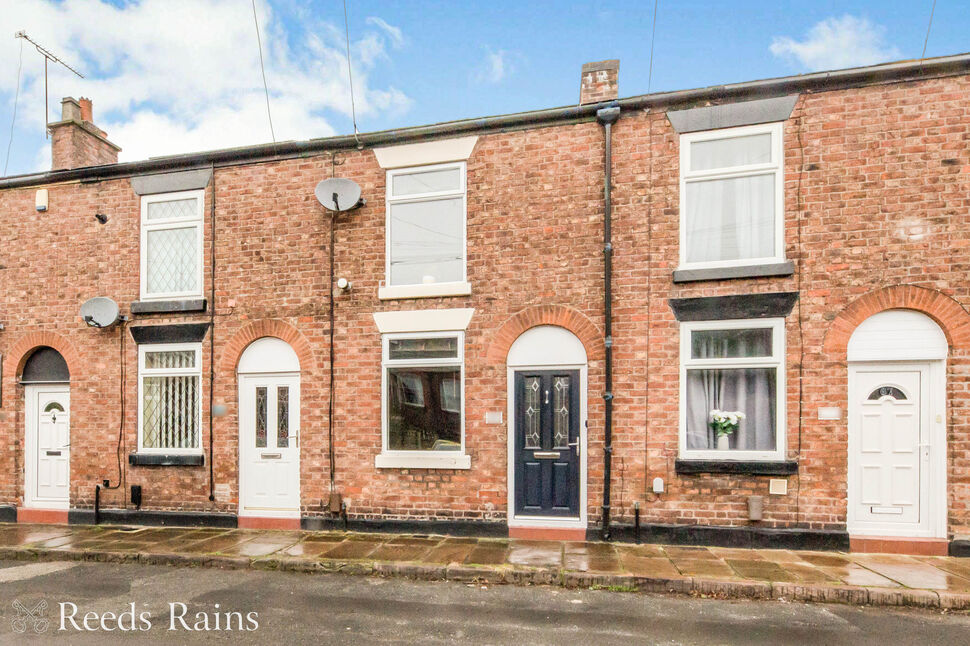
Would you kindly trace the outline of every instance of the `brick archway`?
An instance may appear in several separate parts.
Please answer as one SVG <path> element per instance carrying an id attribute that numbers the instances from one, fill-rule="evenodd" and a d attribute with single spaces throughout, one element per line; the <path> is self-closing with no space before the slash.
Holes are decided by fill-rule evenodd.
<path id="1" fill-rule="evenodd" d="M 250 323 L 235 333 L 228 343 L 223 351 L 220 366 L 220 370 L 227 373 L 234 373 L 244 350 L 254 341 L 260 338 L 269 337 L 278 338 L 288 343 L 296 353 L 303 373 L 313 373 L 316 369 L 316 362 L 309 342 L 298 329 L 282 320 L 272 319 L 265 319 Z"/>
<path id="2" fill-rule="evenodd" d="M 970 314 L 959 302 L 937 290 L 911 285 L 899 285 L 872 291 L 860 297 L 844 309 L 833 321 L 825 336 L 823 347 L 826 352 L 844 360 L 849 340 L 856 327 L 870 316 L 888 309 L 911 309 L 928 315 L 941 327 L 952 349 L 970 349 Z"/>
<path id="3" fill-rule="evenodd" d="M 20 375 L 26 361 L 33 350 L 39 347 L 48 346 L 54 349 L 61 354 L 67 364 L 72 380 L 80 376 L 80 358 L 72 343 L 65 337 L 50 331 L 29 332 L 12 346 L 4 363 L 4 370 L 6 374 L 16 377 Z"/>
<path id="4" fill-rule="evenodd" d="M 520 335 L 528 329 L 542 325 L 552 325 L 564 328 L 576 335 L 584 345 L 589 361 L 600 360 L 603 355 L 603 338 L 598 328 L 583 314 L 575 309 L 556 305 L 543 305 L 529 307 L 514 314 L 501 325 L 490 342 L 486 354 L 487 361 L 493 364 L 505 364 L 511 346 Z"/>

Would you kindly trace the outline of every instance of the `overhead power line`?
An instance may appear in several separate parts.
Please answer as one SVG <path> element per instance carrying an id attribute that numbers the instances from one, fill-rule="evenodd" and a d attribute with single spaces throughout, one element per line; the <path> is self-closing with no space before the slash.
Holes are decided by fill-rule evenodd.
<path id="1" fill-rule="evenodd" d="M 925 57 L 929 37 L 935 11 L 936 1 L 937 0 L 933 0 L 933 2 L 930 14 L 927 30 L 921 55 L 920 60 L 924 59 Z"/>
<path id="2" fill-rule="evenodd" d="M 271 137 L 274 144 L 276 143 L 275 132 L 273 125 L 270 106 L 270 101 L 264 63 L 258 19 L 255 0 L 252 0 L 252 6 L 258 46 L 260 64 L 264 89 L 268 119 L 271 132 Z"/>
<path id="3" fill-rule="evenodd" d="M 647 93 L 650 92 L 652 81 L 652 73 L 654 52 L 654 48 L 656 28 L 657 11 L 659 0 L 655 0 L 655 4 L 653 16 L 651 43 L 649 62 L 648 83 Z"/>
<path id="4" fill-rule="evenodd" d="M 358 135 L 359 131 L 357 126 L 355 104 L 353 83 L 352 68 L 350 50 L 349 27 L 349 23 L 347 7 L 347 1 L 343 0 L 343 4 L 345 21 L 346 53 L 349 81 L 352 112 L 352 119 L 353 123 L 355 139 L 360 146 L 360 141 Z"/>

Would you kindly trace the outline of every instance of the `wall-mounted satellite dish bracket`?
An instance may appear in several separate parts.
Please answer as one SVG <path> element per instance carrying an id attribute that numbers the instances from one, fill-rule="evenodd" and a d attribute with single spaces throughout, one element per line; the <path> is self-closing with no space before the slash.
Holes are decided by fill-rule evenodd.
<path id="1" fill-rule="evenodd" d="M 346 212 L 363 206 L 366 202 L 361 196 L 361 187 L 355 182 L 345 178 L 331 178 L 319 182 L 314 191 L 319 202 L 328 210 L 338 212 Z"/>

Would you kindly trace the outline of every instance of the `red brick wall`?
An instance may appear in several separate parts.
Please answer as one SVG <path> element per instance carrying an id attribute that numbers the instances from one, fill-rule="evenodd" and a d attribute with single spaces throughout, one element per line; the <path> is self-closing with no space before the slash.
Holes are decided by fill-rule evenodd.
<path id="1" fill-rule="evenodd" d="M 51 128 L 52 170 L 69 169 L 115 163 L 118 161 L 118 149 L 90 132 L 86 128 L 97 129 L 91 124 L 83 126 L 75 122 L 59 123 Z"/>
<path id="2" fill-rule="evenodd" d="M 831 339 L 851 333 L 853 303 L 873 290 L 905 284 L 921 286 L 933 299 L 871 301 L 889 307 L 906 302 L 937 317 L 953 344 L 948 372 L 950 531 L 970 529 L 970 497 L 967 353 L 959 321 L 969 298 L 970 115 L 966 101 L 970 79 L 958 77 L 803 95 L 785 126 L 786 252 L 800 270 L 794 276 L 674 285 L 670 276 L 678 261 L 678 137 L 661 111 L 626 111 L 614 129 L 615 367 L 613 502 L 615 518 L 628 523 L 638 500 L 644 522 L 746 524 L 746 496 L 765 495 L 765 525 L 841 528 L 845 521 L 846 421 L 818 422 L 818 406 L 847 406 L 845 348 Z M 384 173 L 369 150 L 340 152 L 336 172 L 361 184 L 368 205 L 336 218 L 336 274 L 354 282 L 350 293 L 336 295 L 336 482 L 355 517 L 504 519 L 506 511 L 506 425 L 485 425 L 486 411 L 507 411 L 504 351 L 534 313 L 568 323 L 589 348 L 588 509 L 591 521 L 598 519 L 603 476 L 602 249 L 603 132 L 595 122 L 482 135 L 468 162 L 468 272 L 472 296 L 380 302 L 376 293 L 384 274 Z M 215 402 L 228 404 L 229 415 L 214 421 L 216 502 L 208 501 L 208 467 L 126 467 L 126 457 L 136 444 L 137 408 L 136 349 L 129 336 L 125 352 L 127 404 L 122 462 L 127 484 L 144 485 L 144 508 L 236 511 L 237 499 L 236 360 L 252 335 L 272 330 L 295 345 L 302 362 L 302 497 L 306 512 L 318 511 L 329 495 L 327 431 L 328 364 L 327 273 L 330 217 L 313 197 L 313 186 L 332 171 L 329 154 L 312 158 L 216 168 L 216 317 L 203 349 L 203 420 L 208 420 L 209 344 L 215 339 Z M 50 185 L 50 211 L 35 212 L 32 188 L 0 191 L 3 249 L 3 398 L 0 416 L 0 502 L 17 503 L 22 495 L 23 390 L 15 381 L 17 369 L 37 333 L 55 331 L 72 368 L 72 502 L 90 506 L 95 483 L 116 476 L 120 327 L 97 332 L 78 320 L 79 303 L 97 294 L 116 298 L 125 313 L 138 297 L 139 200 L 125 178 L 97 183 Z M 674 474 L 678 431 L 679 332 L 668 298 L 798 290 L 801 296 L 787 322 L 787 455 L 800 463 L 786 496 L 769 496 L 767 477 Z M 472 306 L 476 311 L 466 334 L 466 444 L 473 466 L 468 470 L 375 469 L 374 457 L 380 450 L 380 336 L 372 318 L 374 311 Z M 137 324 L 210 320 L 200 315 L 137 316 Z M 209 293 L 210 186 L 206 198 L 205 292 Z M 659 497 L 647 492 L 654 477 L 664 477 L 668 490 Z M 123 505 L 119 492 L 108 492 L 105 506 Z M 110 216 L 105 226 L 93 219 L 97 211 Z"/>

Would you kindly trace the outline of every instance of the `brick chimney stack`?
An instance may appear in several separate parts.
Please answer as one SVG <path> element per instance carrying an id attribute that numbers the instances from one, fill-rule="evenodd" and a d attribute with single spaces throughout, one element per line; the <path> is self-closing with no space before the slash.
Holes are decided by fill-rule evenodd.
<path id="1" fill-rule="evenodd" d="M 72 97 L 65 97 L 62 101 L 62 120 L 47 125 L 51 134 L 52 156 L 52 169 L 57 170 L 116 163 L 118 162 L 118 152 L 122 149 L 108 140 L 105 132 L 93 124 L 93 107 L 91 99 L 81 97 L 78 101 Z"/>
<path id="2" fill-rule="evenodd" d="M 612 59 L 596 62 L 585 63 L 582 67 L 580 104 L 587 104 L 618 99 L 618 80 L 619 60 Z"/>

